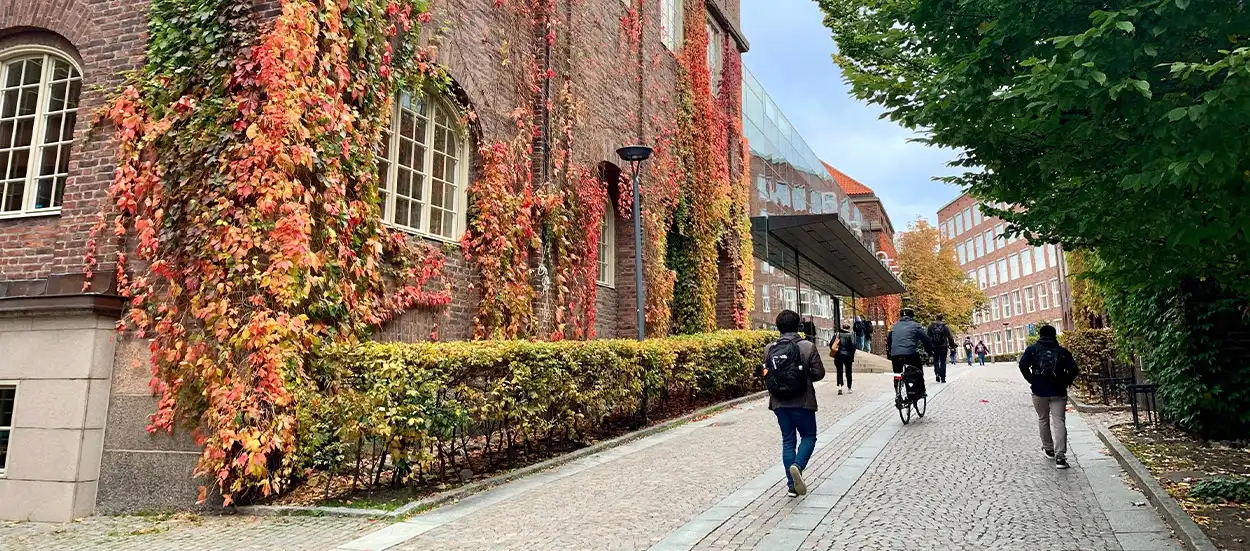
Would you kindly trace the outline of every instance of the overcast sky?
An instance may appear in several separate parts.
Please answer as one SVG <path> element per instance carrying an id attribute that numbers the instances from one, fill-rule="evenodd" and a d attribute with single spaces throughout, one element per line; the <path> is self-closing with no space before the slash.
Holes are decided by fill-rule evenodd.
<path id="1" fill-rule="evenodd" d="M 957 156 L 953 151 L 937 149 L 906 141 L 915 134 L 889 121 L 878 119 L 882 109 L 853 99 L 831 55 L 835 48 L 831 33 L 822 23 L 823 14 L 813 0 L 742 0 L 741 27 L 752 47 L 744 58 L 746 67 L 754 74 L 815 153 L 831 165 L 873 189 L 881 199 L 897 230 L 902 230 L 918 215 L 934 223 L 937 209 L 958 195 L 958 188 L 930 180 L 935 177 L 958 172 L 944 164 Z"/>

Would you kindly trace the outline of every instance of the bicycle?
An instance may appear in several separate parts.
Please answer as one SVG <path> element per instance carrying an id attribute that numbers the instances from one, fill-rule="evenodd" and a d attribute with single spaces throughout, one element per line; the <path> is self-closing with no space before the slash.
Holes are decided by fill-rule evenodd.
<path id="1" fill-rule="evenodd" d="M 896 373 L 894 376 L 894 385 L 896 393 L 896 399 L 895 404 L 904 425 L 909 424 L 913 410 L 919 418 L 923 418 L 927 410 L 927 393 L 922 393 L 913 399 L 905 388 L 904 375 L 910 370 L 922 370 L 917 366 L 908 365 L 904 367 L 904 373 Z M 923 380 L 922 372 L 918 380 Z"/>

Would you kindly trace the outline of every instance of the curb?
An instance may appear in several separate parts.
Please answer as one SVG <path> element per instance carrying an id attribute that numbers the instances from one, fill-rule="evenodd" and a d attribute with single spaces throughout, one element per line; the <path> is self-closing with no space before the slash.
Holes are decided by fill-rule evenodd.
<path id="1" fill-rule="evenodd" d="M 673 419 L 582 448 L 550 459 L 408 503 L 394 510 L 362 509 L 343 507 L 267 505 L 240 506 L 235 509 L 238 514 L 248 516 L 261 516 L 319 514 L 329 516 L 340 516 L 396 519 L 450 502 L 459 500 L 474 494 L 535 473 L 557 467 L 581 458 L 608 450 L 670 429 L 707 415 L 767 396 L 767 390 L 754 393 L 708 406 Z"/>
<path id="2" fill-rule="evenodd" d="M 1069 393 L 1069 400 L 1077 411 L 1083 413 L 1100 413 L 1122 411 L 1131 411 L 1131 406 L 1126 405 L 1118 406 L 1096 405 L 1088 405 L 1078 400 Z"/>
<path id="3" fill-rule="evenodd" d="M 1118 462 L 1143 491 L 1154 508 L 1174 531 L 1190 551 L 1218 551 L 1217 548 L 1201 529 L 1158 483 L 1148 469 L 1107 429 L 1094 422 L 1088 424 L 1099 438 L 1109 449 Z"/>

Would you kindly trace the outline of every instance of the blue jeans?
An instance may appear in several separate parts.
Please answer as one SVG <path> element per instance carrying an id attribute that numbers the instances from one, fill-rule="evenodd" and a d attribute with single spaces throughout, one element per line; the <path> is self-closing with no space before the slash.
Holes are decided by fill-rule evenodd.
<path id="1" fill-rule="evenodd" d="M 944 350 L 938 350 L 933 359 L 935 375 L 936 379 L 943 381 L 946 379 L 947 371 L 947 355 Z"/>
<path id="2" fill-rule="evenodd" d="M 782 435 L 782 451 L 783 467 L 786 471 L 787 483 L 789 488 L 793 488 L 793 483 L 789 471 L 789 465 L 796 465 L 800 470 L 804 470 L 815 448 L 817 427 L 815 411 L 799 408 L 786 407 L 774 409 Z M 796 433 L 802 440 L 797 442 Z"/>
<path id="3" fill-rule="evenodd" d="M 985 354 L 981 353 L 982 354 L 978 354 L 978 357 L 980 366 L 984 366 L 985 364 Z"/>

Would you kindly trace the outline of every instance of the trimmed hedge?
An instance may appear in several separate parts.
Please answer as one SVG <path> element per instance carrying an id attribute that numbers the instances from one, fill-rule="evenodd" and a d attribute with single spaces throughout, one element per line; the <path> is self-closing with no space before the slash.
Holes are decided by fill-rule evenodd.
<path id="1" fill-rule="evenodd" d="M 609 340 L 553 342 L 495 341 L 428 343 L 370 343 L 325 354 L 316 368 L 322 393 L 303 399 L 301 453 L 310 469 L 360 476 L 377 484 L 383 470 L 391 470 L 395 482 L 426 478 L 436 468 L 438 478 L 448 478 L 464 467 L 491 467 L 496 461 L 539 446 L 579 441 L 608 427 L 631 424 L 651 410 L 689 407 L 718 398 L 741 395 L 762 388 L 756 372 L 761 362 L 763 346 L 778 337 L 774 331 L 723 331 L 712 333 L 645 340 Z"/>

